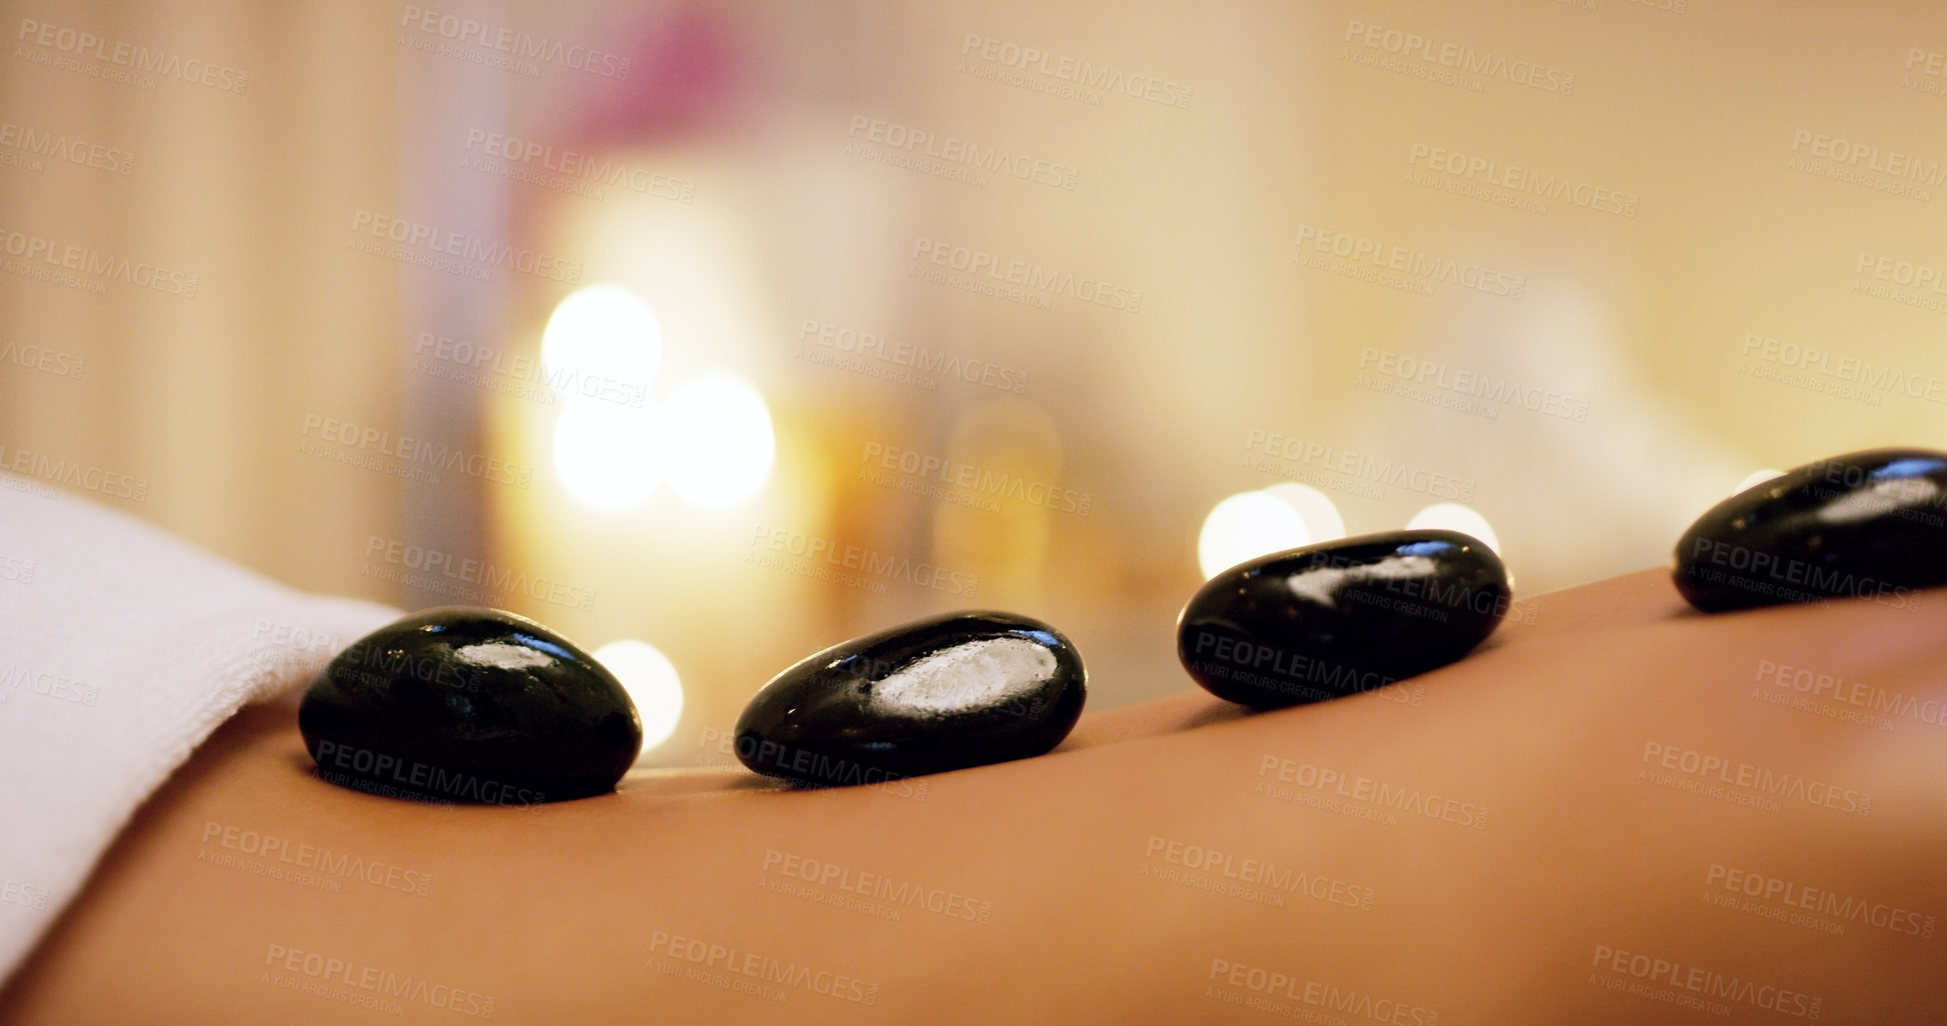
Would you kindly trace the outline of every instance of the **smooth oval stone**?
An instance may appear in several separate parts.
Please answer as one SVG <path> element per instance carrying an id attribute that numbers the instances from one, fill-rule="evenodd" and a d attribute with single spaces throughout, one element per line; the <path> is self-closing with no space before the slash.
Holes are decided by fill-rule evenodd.
<path id="1" fill-rule="evenodd" d="M 1908 608 L 1915 589 L 1947 584 L 1947 453 L 1918 448 L 1889 448 L 1857 452 L 1808 464 L 1721 501 L 1691 525 L 1676 545 L 1674 577 L 1677 590 L 1698 610 L 1712 612 L 1840 597 L 1859 597 Z"/>
<path id="2" fill-rule="evenodd" d="M 1186 604 L 1178 620 L 1178 659 L 1199 685 L 1221 698 L 1261 709 L 1340 697 L 1376 688 L 1458 660 L 1493 632 L 1507 611 L 1510 592 L 1505 566 L 1493 551 L 1472 536 L 1445 530 L 1411 530 L 1367 535 L 1273 553 L 1225 570 L 1205 583 Z"/>
<path id="3" fill-rule="evenodd" d="M 324 780 L 365 791 L 414 800 L 525 805 L 609 792 L 634 761 L 643 737 L 635 706 L 621 684 L 589 654 L 538 623 L 502 610 L 443 606 L 411 615 L 363 637 L 334 658 L 311 684 L 299 709 L 299 723 L 306 747 Z"/>
<path id="4" fill-rule="evenodd" d="M 820 785 L 866 784 L 1041 755 L 1058 745 L 1077 722 L 1086 697 L 1086 671 L 1074 645 L 1049 625 L 1026 617 L 997 612 L 960 612 L 917 621 L 849 641 L 808 657 L 777 675 L 748 704 L 736 724 L 736 754 L 745 765 L 759 773 Z"/>

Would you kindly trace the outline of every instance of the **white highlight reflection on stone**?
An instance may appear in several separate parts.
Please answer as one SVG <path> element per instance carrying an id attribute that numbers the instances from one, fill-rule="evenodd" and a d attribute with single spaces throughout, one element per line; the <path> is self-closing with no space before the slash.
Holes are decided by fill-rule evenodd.
<path id="1" fill-rule="evenodd" d="M 880 680 L 871 691 L 870 704 L 875 710 L 889 714 L 929 716 L 954 712 L 972 706 L 993 704 L 1030 691 L 1054 674 L 1057 664 L 1054 654 L 1042 645 L 1017 637 L 996 637 L 966 642 L 921 658 Z"/>

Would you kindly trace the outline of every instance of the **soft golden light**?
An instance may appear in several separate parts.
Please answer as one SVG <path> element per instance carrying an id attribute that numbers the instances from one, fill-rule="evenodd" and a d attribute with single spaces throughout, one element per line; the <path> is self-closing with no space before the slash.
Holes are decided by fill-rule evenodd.
<path id="1" fill-rule="evenodd" d="M 1346 536 L 1346 530 L 1341 514 L 1331 499 L 1316 487 L 1296 482 L 1285 482 L 1262 489 L 1264 493 L 1285 502 L 1298 512 L 1306 526 L 1310 544 L 1336 540 Z"/>
<path id="2" fill-rule="evenodd" d="M 648 500 L 658 483 L 658 418 L 653 407 L 633 408 L 605 401 L 568 401 L 556 421 L 553 451 L 557 476 L 572 497 L 583 506 L 601 512 L 620 512 L 638 507 Z"/>
<path id="3" fill-rule="evenodd" d="M 663 468 L 674 491 L 689 504 L 706 509 L 723 509 L 738 505 L 759 493 L 769 480 L 775 459 L 775 436 L 768 406 L 758 388 L 739 376 L 717 373 L 689 380 L 668 399 L 663 416 Z"/>
<path id="4" fill-rule="evenodd" d="M 609 400 L 629 404 L 647 388 L 661 357 L 662 339 L 659 323 L 646 301 L 624 286 L 604 282 L 582 288 L 563 298 L 550 316 L 542 337 L 542 361 L 549 380 L 561 394 L 570 398 L 607 396 Z"/>
<path id="5" fill-rule="evenodd" d="M 1232 566 L 1263 555 L 1308 544 L 1312 541 L 1305 519 L 1293 505 L 1264 491 L 1252 491 L 1232 495 L 1219 502 L 1207 516 L 1199 536 L 1197 560 L 1206 580 Z"/>
<path id="6" fill-rule="evenodd" d="M 1442 529 L 1460 532 L 1475 538 L 1499 555 L 1501 546 L 1497 535 L 1484 516 L 1469 506 L 1459 503 L 1443 502 L 1427 506 L 1414 515 L 1407 523 L 1407 529 Z"/>
<path id="7" fill-rule="evenodd" d="M 643 732 L 641 755 L 646 755 L 670 737 L 680 719 L 684 706 L 684 694 L 679 675 L 670 660 L 651 644 L 635 639 L 624 639 L 608 643 L 595 650 L 592 655 L 621 682 L 637 709 Z"/>

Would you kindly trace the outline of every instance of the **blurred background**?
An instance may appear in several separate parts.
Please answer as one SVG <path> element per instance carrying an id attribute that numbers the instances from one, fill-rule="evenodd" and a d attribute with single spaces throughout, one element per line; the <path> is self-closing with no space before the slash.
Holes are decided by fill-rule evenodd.
<path id="1" fill-rule="evenodd" d="M 1936 5 L 1623 0 L 1118 4 L 271 2 L 130 5 L 73 0 L 0 4 L 0 464 L 17 488 L 76 493 L 115 506 L 294 586 L 401 605 L 492 604 L 539 618 L 612 662 L 639 695 L 659 765 L 727 762 L 723 733 L 763 681 L 806 654 L 854 635 L 951 608 L 1002 607 L 1056 623 L 1086 654 L 1096 709 L 1189 687 L 1173 656 L 1173 618 L 1205 573 L 1263 550 L 1427 522 L 1491 534 L 1526 596 L 1664 563 L 1683 526 L 1753 473 L 1878 444 L 1947 442 L 1947 31 Z"/>

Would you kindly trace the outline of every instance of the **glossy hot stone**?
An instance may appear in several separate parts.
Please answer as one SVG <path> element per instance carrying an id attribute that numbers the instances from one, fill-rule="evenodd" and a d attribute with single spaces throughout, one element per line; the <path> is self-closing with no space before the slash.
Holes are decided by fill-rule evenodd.
<path id="1" fill-rule="evenodd" d="M 1471 536 L 1447 530 L 1411 530 L 1362 536 L 1274 553 L 1230 568 L 1208 581 L 1188 602 L 1178 620 L 1178 658 L 1198 684 L 1222 699 L 1262 708 L 1284 706 L 1364 692 L 1460 659 L 1493 632 L 1507 611 L 1510 593 L 1505 567 L 1493 551 Z"/>
<path id="2" fill-rule="evenodd" d="M 372 793 L 428 801 L 522 804 L 571 799 L 610 791 L 631 765 L 642 743 L 641 727 L 633 703 L 619 682 L 587 653 L 541 625 L 511 613 L 483 608 L 443 607 L 414 614 L 363 637 L 333 659 L 308 688 L 298 713 L 302 736 L 322 778 Z"/>
<path id="3" fill-rule="evenodd" d="M 1857 452 L 1808 464 L 1728 498 L 1701 516 L 1677 542 L 1674 582 L 1681 593 L 1696 609 L 1711 612 L 1838 597 L 1858 597 L 1905 608 L 1916 599 L 1912 590 L 1947 584 L 1947 452 L 1913 448 L 1891 448 Z"/>
<path id="4" fill-rule="evenodd" d="M 744 764 L 759 773 L 822 785 L 871 783 L 1035 756 L 1055 748 L 1077 722 L 1086 697 L 1085 669 L 1076 648 L 1051 626 L 1029 618 L 998 612 L 962 612 L 923 620 L 868 635 L 820 652 L 777 674 L 749 703 L 736 725 L 736 753 Z"/>

